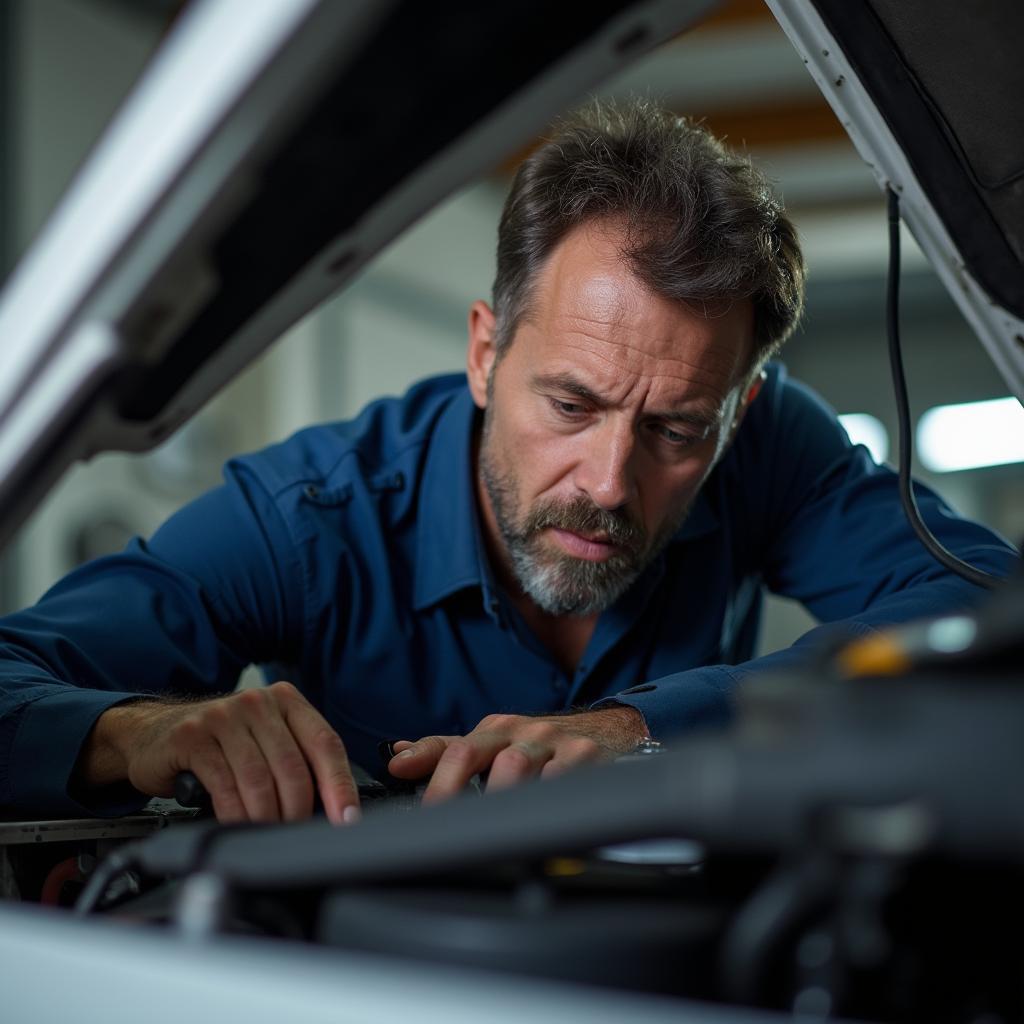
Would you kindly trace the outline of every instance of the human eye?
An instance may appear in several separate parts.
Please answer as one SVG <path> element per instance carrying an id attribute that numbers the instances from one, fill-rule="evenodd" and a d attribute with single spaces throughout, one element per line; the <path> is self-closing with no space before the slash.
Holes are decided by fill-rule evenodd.
<path id="1" fill-rule="evenodd" d="M 650 425 L 652 431 L 659 440 L 668 446 L 675 449 L 683 449 L 695 445 L 706 437 L 708 431 L 696 432 L 684 432 L 673 428 L 663 423 L 654 423 Z"/>
<path id="2" fill-rule="evenodd" d="M 567 401 L 550 396 L 549 401 L 550 405 L 554 412 L 562 418 L 569 420 L 576 420 L 582 417 L 586 412 L 585 407 L 581 404 Z"/>

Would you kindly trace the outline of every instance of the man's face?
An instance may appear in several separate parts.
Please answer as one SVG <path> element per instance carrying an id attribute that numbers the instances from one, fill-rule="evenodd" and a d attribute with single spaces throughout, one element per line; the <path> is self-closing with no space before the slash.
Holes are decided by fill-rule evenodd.
<path id="1" fill-rule="evenodd" d="M 542 609 L 552 615 L 592 615 L 612 605 L 660 551 L 682 523 L 699 488 L 726 447 L 746 403 L 745 387 L 752 349 L 752 308 L 746 301 L 705 317 L 650 291 L 619 258 L 622 237 L 613 225 L 595 224 L 576 229 L 557 247 L 535 281 L 530 316 L 524 317 L 502 359 L 495 360 L 492 313 L 478 302 L 470 314 L 469 378 L 474 397 L 486 414 L 478 453 L 480 501 L 488 537 L 505 573 Z"/>

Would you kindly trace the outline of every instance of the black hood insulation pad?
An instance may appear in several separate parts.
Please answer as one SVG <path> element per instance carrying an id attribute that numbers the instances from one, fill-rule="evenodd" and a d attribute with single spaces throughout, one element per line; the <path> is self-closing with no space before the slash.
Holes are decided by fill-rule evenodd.
<path id="1" fill-rule="evenodd" d="M 926 195 L 944 223 L 973 277 L 993 300 L 1019 318 L 1024 318 L 1024 63 L 1019 52 L 1024 35 L 1024 2 L 995 0 L 813 0 L 817 10 L 871 96 L 903 150 Z"/>

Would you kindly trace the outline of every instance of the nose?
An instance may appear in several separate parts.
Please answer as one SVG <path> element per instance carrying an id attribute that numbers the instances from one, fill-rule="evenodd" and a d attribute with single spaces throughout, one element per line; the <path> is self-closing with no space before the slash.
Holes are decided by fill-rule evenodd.
<path id="1" fill-rule="evenodd" d="M 631 422 L 618 422 L 610 417 L 599 427 L 590 429 L 581 440 L 586 447 L 577 465 L 574 481 L 578 489 L 586 493 L 598 507 L 610 511 L 623 507 L 636 496 L 635 474 L 633 465 L 636 443 L 635 435 Z"/>

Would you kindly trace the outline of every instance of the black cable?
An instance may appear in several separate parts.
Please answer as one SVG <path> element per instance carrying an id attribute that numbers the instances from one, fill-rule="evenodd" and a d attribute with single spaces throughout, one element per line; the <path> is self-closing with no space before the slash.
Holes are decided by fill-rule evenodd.
<path id="1" fill-rule="evenodd" d="M 1003 578 L 981 570 L 960 559 L 946 548 L 932 533 L 921 517 L 911 482 L 912 444 L 909 404 L 899 339 L 900 222 L 899 199 L 893 188 L 887 188 L 890 253 L 888 276 L 886 313 L 888 344 L 897 411 L 899 444 L 899 491 L 906 516 L 913 530 L 929 553 L 944 566 L 963 578 L 979 586 L 994 589 L 1005 582 Z"/>
<path id="2" fill-rule="evenodd" d="M 110 885 L 118 875 L 136 866 L 136 848 L 134 843 L 120 848 L 112 853 L 95 868 L 74 906 L 74 914 L 84 916 L 92 913 L 101 907 Z"/>
<path id="3" fill-rule="evenodd" d="M 789 951 L 787 944 L 798 938 L 800 931 L 834 904 L 840 881 L 838 864 L 821 856 L 811 856 L 776 868 L 759 886 L 733 917 L 720 944 L 719 981 L 725 998 L 747 1005 L 762 1005 L 775 995 L 769 988 L 780 984 L 773 974 L 781 954 L 784 958 Z"/>

